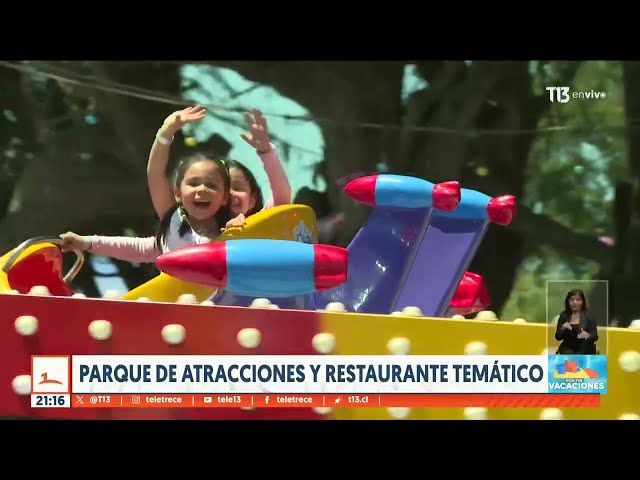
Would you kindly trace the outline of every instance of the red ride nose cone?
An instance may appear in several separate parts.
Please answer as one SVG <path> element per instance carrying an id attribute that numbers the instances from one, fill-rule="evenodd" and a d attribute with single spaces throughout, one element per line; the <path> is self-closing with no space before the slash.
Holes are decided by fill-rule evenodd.
<path id="1" fill-rule="evenodd" d="M 377 175 L 370 176 L 362 177 L 351 181 L 344 187 L 344 191 L 348 196 L 357 201 L 368 205 L 375 206 L 376 202 L 376 187 Z"/>
<path id="2" fill-rule="evenodd" d="M 472 306 L 479 294 L 481 285 L 483 281 L 482 276 L 471 272 L 465 272 L 458 286 L 450 303 L 450 306 L 454 308 L 463 308 Z"/>
<path id="3" fill-rule="evenodd" d="M 449 306 L 456 314 L 467 315 L 478 312 L 487 308 L 491 302 L 487 289 L 482 276 L 472 272 L 465 272 L 454 294 Z"/>
<path id="4" fill-rule="evenodd" d="M 320 291 L 325 290 L 339 286 L 347 280 L 348 260 L 347 249 L 330 245 L 318 244 L 314 244 L 314 276 L 316 289 Z"/>
<path id="5" fill-rule="evenodd" d="M 510 195 L 504 195 L 491 199 L 487 207 L 489 220 L 494 223 L 502 225 L 507 225 L 511 223 L 516 213 L 516 200 L 514 196 Z"/>
<path id="6" fill-rule="evenodd" d="M 219 288 L 225 288 L 227 280 L 227 259 L 225 242 L 213 242 L 207 244 L 185 247 L 160 255 L 156 261 L 157 267 L 166 274 L 186 282 L 211 286 Z"/>
<path id="7" fill-rule="evenodd" d="M 439 210 L 450 211 L 455 211 L 461 199 L 461 192 L 459 182 L 455 181 L 448 181 L 440 183 L 434 185 L 432 196 L 433 207 Z"/>

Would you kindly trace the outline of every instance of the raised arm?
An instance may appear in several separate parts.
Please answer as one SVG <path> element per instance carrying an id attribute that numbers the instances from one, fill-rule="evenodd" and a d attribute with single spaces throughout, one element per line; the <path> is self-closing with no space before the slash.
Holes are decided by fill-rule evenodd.
<path id="1" fill-rule="evenodd" d="M 205 111 L 202 107 L 196 106 L 177 111 L 168 116 L 158 131 L 151 148 L 147 166 L 147 173 L 148 187 L 154 208 L 159 218 L 163 218 L 166 213 L 175 203 L 174 192 L 166 172 L 169 159 L 170 146 L 175 135 L 185 124 L 201 120 L 205 115 Z"/>
<path id="2" fill-rule="evenodd" d="M 275 148 L 273 147 L 265 153 L 259 153 L 261 159 L 268 177 L 271 188 L 272 194 L 271 202 L 273 206 L 283 205 L 291 203 L 291 188 Z"/>
<path id="3" fill-rule="evenodd" d="M 255 148 L 262 161 L 270 183 L 272 194 L 271 199 L 265 203 L 265 207 L 282 205 L 291 203 L 292 198 L 290 185 L 287 177 L 276 151 L 275 147 L 270 141 L 267 124 L 266 120 L 259 109 L 253 109 L 253 115 L 245 112 L 245 119 L 247 122 L 250 132 L 249 134 L 241 133 L 241 137 L 250 145 Z"/>

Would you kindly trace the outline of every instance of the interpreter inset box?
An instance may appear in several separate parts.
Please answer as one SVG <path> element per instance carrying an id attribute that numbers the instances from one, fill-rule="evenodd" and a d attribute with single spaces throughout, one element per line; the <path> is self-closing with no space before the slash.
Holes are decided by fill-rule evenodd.
<path id="1" fill-rule="evenodd" d="M 608 280 L 563 280 L 561 281 L 547 281 L 546 296 L 547 323 L 549 327 L 547 331 L 547 347 L 550 354 L 579 355 L 607 355 L 608 346 L 607 329 L 609 323 Z"/>

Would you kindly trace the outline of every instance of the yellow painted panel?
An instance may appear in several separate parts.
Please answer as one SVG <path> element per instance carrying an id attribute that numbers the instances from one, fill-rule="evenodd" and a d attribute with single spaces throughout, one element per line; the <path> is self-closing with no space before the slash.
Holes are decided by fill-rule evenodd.
<path id="1" fill-rule="evenodd" d="M 411 355 L 465 355 L 465 347 L 472 342 L 481 342 L 485 344 L 489 355 L 542 355 L 547 348 L 554 353 L 558 342 L 548 343 L 548 339 L 553 338 L 552 325 L 530 323 L 526 324 L 516 324 L 508 322 L 406 317 L 374 315 L 360 315 L 324 312 L 322 316 L 322 331 L 334 334 L 336 338 L 336 354 L 347 355 L 375 355 L 388 354 L 386 343 L 393 337 L 407 337 L 411 343 Z M 599 337 L 603 340 L 608 336 L 608 394 L 603 396 L 601 409 L 562 409 L 565 419 L 616 419 L 624 413 L 640 413 L 640 372 L 625 373 L 618 364 L 619 355 L 626 350 L 640 352 L 640 330 L 603 328 Z M 460 408 L 449 408 L 443 409 L 426 408 L 411 410 L 408 419 L 464 419 L 464 410 Z M 392 419 L 387 409 L 336 409 L 331 416 L 337 419 Z M 539 419 L 542 409 L 498 409 L 487 409 L 488 419 Z"/>

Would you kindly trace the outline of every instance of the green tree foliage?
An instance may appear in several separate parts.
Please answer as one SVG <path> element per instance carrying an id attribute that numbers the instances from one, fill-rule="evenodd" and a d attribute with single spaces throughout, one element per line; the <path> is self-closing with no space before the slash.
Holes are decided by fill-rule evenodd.
<path id="1" fill-rule="evenodd" d="M 537 136 L 529 158 L 525 196 L 521 201 L 535 212 L 546 215 L 578 232 L 601 236 L 612 235 L 613 227 L 611 212 L 616 180 L 624 178 L 627 164 L 626 133 L 624 127 L 622 68 L 620 62 L 604 61 L 583 62 L 570 88 L 572 92 L 606 92 L 606 99 L 572 99 L 567 103 L 554 102 L 548 114 L 542 118 L 538 127 L 544 131 Z M 578 257 L 560 253 L 541 245 L 527 244 L 527 255 L 520 268 L 512 295 L 501 316 L 506 320 L 521 317 L 529 321 L 544 322 L 546 315 L 546 280 L 584 280 L 595 279 L 600 271 L 598 265 Z M 546 64 L 544 69 L 532 61 L 535 93 L 543 93 L 546 86 L 561 86 L 554 83 L 555 71 L 561 62 Z"/>

